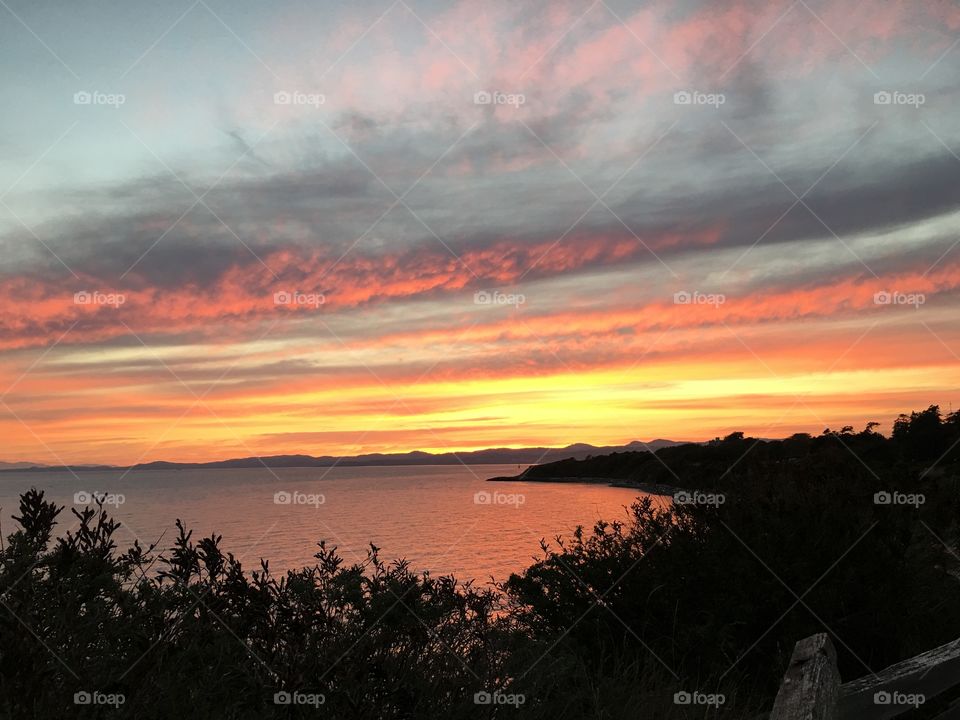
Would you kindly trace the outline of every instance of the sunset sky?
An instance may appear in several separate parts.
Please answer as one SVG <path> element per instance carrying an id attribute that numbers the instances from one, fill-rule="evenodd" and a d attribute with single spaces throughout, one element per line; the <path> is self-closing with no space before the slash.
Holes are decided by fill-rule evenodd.
<path id="1" fill-rule="evenodd" d="M 897 413 L 955 401 L 960 380 L 960 6 L 955 2 L 752 2 L 509 2 L 180 0 L 88 3 L 3 0 L 0 4 L 0 57 L 4 95 L 0 129 L 0 460 L 69 463 L 211 460 L 258 454 L 343 454 L 628 441 L 661 437 L 696 441 L 739 430 L 767 438 L 877 420 L 886 433 Z"/>

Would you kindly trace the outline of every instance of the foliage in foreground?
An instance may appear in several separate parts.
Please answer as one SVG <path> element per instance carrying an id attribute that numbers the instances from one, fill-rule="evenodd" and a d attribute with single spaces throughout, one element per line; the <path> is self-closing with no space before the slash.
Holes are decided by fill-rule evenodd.
<path id="1" fill-rule="evenodd" d="M 250 573 L 212 537 L 196 541 L 180 523 L 173 549 L 116 548 L 116 525 L 100 508 L 78 511 L 79 529 L 54 540 L 59 509 L 34 490 L 22 495 L 17 522 L 0 555 L 0 712 L 4 717 L 269 718 L 620 718 L 751 717 L 770 705 L 795 640 L 825 629 L 833 636 L 847 680 L 960 636 L 960 582 L 956 577 L 957 479 L 952 444 L 960 439 L 960 422 L 933 409 L 902 418 L 890 440 L 869 430 L 761 443 L 735 435 L 712 445 L 665 449 L 662 459 L 688 487 L 710 490 L 701 502 L 667 508 L 648 499 L 634 505 L 624 522 L 603 523 L 547 546 L 542 560 L 497 588 L 482 589 L 447 578 L 413 573 L 404 562 L 384 563 L 372 545 L 365 563 L 348 565 L 322 543 L 313 566 L 276 577 L 265 563 Z M 725 697 L 721 707 L 675 705 L 678 691 Z M 878 504 L 876 493 L 923 494 L 923 504 Z"/>

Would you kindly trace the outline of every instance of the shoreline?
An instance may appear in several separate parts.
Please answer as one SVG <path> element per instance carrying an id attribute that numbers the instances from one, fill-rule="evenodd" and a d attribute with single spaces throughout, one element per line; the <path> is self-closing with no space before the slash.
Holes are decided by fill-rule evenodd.
<path id="1" fill-rule="evenodd" d="M 671 497 L 683 489 L 663 484 L 634 481 L 613 478 L 593 477 L 525 477 L 521 474 L 517 476 L 500 476 L 488 478 L 486 482 L 531 482 L 569 484 L 604 484 L 610 487 L 633 489 L 652 495 L 667 496 Z"/>

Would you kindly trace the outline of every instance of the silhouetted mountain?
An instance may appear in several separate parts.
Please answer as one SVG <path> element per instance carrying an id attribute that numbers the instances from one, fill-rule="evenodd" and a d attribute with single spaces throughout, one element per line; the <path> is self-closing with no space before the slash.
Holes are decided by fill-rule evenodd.
<path id="1" fill-rule="evenodd" d="M 45 467 L 39 463 L 25 462 L 4 462 L 0 461 L 0 470 L 19 470 L 40 467 Z"/>
<path id="2" fill-rule="evenodd" d="M 937 405 L 924 410 L 897 417 L 890 438 L 873 431 L 878 423 L 869 422 L 863 431 L 856 433 L 850 425 L 837 430 L 825 429 L 819 437 L 800 432 L 784 439 L 751 438 L 738 431 L 704 443 L 630 443 L 627 447 L 584 457 L 569 457 L 537 463 L 516 476 L 491 478 L 498 481 L 516 480 L 550 482 L 606 482 L 644 489 L 662 489 L 670 493 L 677 488 L 715 488 L 730 485 L 731 468 L 752 469 L 756 472 L 766 471 L 772 466 L 795 466 L 812 458 L 822 462 L 834 453 L 856 456 L 859 463 L 877 473 L 884 468 L 906 463 L 927 463 L 924 474 L 935 474 L 942 471 L 943 464 L 960 460 L 960 411 L 943 417 Z"/>
<path id="3" fill-rule="evenodd" d="M 654 450 L 686 443 L 658 439 L 648 442 L 634 441 L 624 446 L 597 446 L 579 443 L 560 448 L 495 448 L 465 452 L 433 454 L 421 451 L 402 453 L 376 453 L 351 456 L 312 456 L 300 454 L 240 458 L 201 463 L 186 463 L 159 461 L 128 466 L 91 465 L 77 466 L 30 466 L 24 462 L 16 468 L 0 466 L 0 472 L 11 470 L 45 471 L 62 470 L 82 471 L 118 469 L 124 470 L 228 469 L 268 467 L 276 468 L 341 466 L 345 467 L 411 465 L 511 464 L 527 465 L 566 459 L 582 460 L 593 456 L 628 450 Z"/>

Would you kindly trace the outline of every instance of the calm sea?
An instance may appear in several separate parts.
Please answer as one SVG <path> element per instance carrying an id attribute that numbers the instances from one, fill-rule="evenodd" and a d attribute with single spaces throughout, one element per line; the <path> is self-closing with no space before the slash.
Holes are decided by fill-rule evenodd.
<path id="1" fill-rule="evenodd" d="M 597 519 L 626 519 L 626 508 L 638 495 L 637 491 L 603 486 L 530 483 L 486 483 L 486 477 L 517 474 L 518 466 L 476 466 L 441 466 L 152 471 L 134 472 L 88 472 L 0 473 L 0 501 L 3 535 L 13 531 L 19 493 L 31 487 L 44 490 L 48 498 L 66 506 L 57 529 L 58 536 L 77 524 L 69 509 L 87 493 L 108 493 L 108 511 L 124 524 L 116 536 L 121 550 L 138 539 L 145 545 L 162 539 L 159 547 L 168 547 L 175 534 L 174 520 L 181 517 L 196 538 L 213 533 L 223 535 L 222 547 L 239 557 L 248 571 L 257 568 L 261 557 L 269 560 L 273 571 L 310 564 L 319 540 L 338 547 L 346 562 L 362 559 L 369 542 L 377 544 L 384 559 L 407 558 L 416 569 L 485 582 L 492 576 L 499 581 L 528 566 L 539 551 L 539 539 L 570 534 L 579 523 L 590 527 Z"/>

